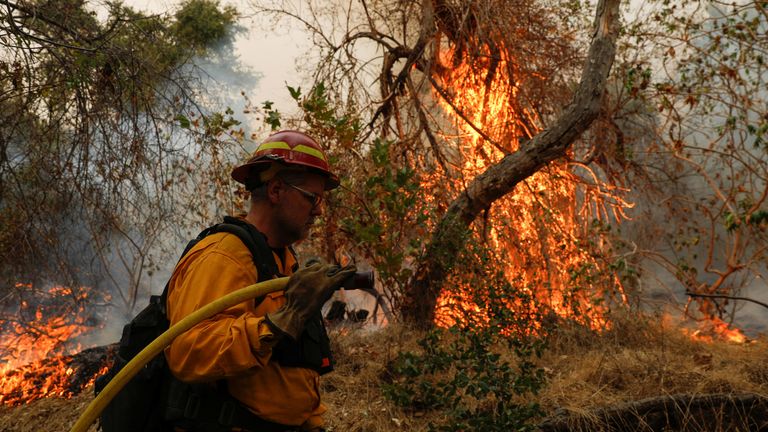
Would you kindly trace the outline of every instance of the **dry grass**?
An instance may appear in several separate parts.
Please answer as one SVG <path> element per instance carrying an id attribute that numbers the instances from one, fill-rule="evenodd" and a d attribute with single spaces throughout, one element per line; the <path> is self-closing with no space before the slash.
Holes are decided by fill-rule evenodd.
<path id="1" fill-rule="evenodd" d="M 741 393 L 748 392 L 768 396 L 768 342 L 763 338 L 741 345 L 722 342 L 706 343 L 692 341 L 675 325 L 651 318 L 643 320 L 636 317 L 615 317 L 613 329 L 600 335 L 578 328 L 562 328 L 552 339 L 539 364 L 547 370 L 548 384 L 539 395 L 539 401 L 548 414 L 559 412 L 588 414 L 592 409 L 612 406 L 651 397 L 678 394 Z M 401 350 L 417 350 L 418 333 L 394 325 L 379 331 L 367 331 L 351 327 L 338 328 L 331 331 L 337 359 L 337 371 L 322 378 L 329 430 L 338 432 L 426 431 L 430 420 L 437 420 L 441 413 L 413 412 L 397 407 L 383 396 L 381 386 L 389 363 Z M 71 400 L 42 400 L 23 407 L 0 409 L 0 430 L 10 432 L 67 431 L 91 399 L 92 389 L 88 389 L 85 393 Z"/>
<path id="2" fill-rule="evenodd" d="M 651 397 L 678 394 L 741 393 L 745 392 L 768 396 L 768 342 L 763 338 L 744 344 L 736 344 L 725 342 L 707 343 L 693 340 L 681 330 L 679 325 L 665 320 L 633 317 L 614 317 L 614 328 L 600 336 L 580 329 L 561 330 L 554 338 L 541 362 L 549 374 L 548 385 L 539 397 L 543 407 L 549 411 L 557 409 L 581 413 L 593 408 L 604 407 Z"/>
<path id="3" fill-rule="evenodd" d="M 323 377 L 322 386 L 324 401 L 328 408 L 327 421 L 330 430 L 340 432 L 381 432 L 398 430 L 407 431 L 425 431 L 430 417 L 434 417 L 435 413 L 418 413 L 408 412 L 396 406 L 383 396 L 381 388 L 382 379 L 386 380 L 387 365 L 397 357 L 398 352 L 418 350 L 418 333 L 395 325 L 376 331 L 366 331 L 350 327 L 341 327 L 330 330 L 337 362 L 335 372 Z"/>
<path id="4" fill-rule="evenodd" d="M 697 342 L 682 332 L 679 324 L 651 317 L 617 316 L 612 329 L 600 335 L 578 327 L 562 328 L 552 337 L 540 363 L 548 374 L 548 385 L 539 393 L 539 402 L 548 414 L 560 413 L 587 414 L 593 409 L 609 407 L 646 398 L 676 394 L 751 393 L 768 396 L 768 342 L 763 338 L 744 344 Z M 329 421 L 334 431 L 424 431 L 438 413 L 412 413 L 396 407 L 382 396 L 380 384 L 388 363 L 401 350 L 417 350 L 418 333 L 393 326 L 378 332 L 366 333 L 346 330 L 333 334 L 339 367 L 324 380 L 325 399 L 329 409 Z"/>
<path id="5" fill-rule="evenodd" d="M 0 431 L 7 432 L 39 432 L 43 431 L 60 432 L 68 432 L 93 398 L 93 388 L 89 387 L 81 394 L 71 399 L 54 398 L 37 400 L 27 405 L 12 408 L 0 407 Z M 96 427 L 92 425 L 87 432 L 96 432 Z"/>

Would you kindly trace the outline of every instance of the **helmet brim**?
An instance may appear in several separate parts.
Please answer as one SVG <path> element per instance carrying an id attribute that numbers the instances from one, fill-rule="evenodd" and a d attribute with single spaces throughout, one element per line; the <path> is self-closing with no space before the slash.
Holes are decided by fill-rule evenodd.
<path id="1" fill-rule="evenodd" d="M 319 169 L 309 164 L 305 164 L 299 161 L 293 161 L 290 165 L 282 163 L 281 161 L 268 158 L 263 158 L 250 161 L 233 169 L 231 176 L 234 180 L 250 188 L 262 184 L 261 173 L 269 169 L 272 163 L 278 163 L 288 169 L 299 167 L 303 168 L 310 172 L 323 176 L 326 180 L 325 191 L 336 189 L 341 184 L 338 176 L 330 172 Z"/>

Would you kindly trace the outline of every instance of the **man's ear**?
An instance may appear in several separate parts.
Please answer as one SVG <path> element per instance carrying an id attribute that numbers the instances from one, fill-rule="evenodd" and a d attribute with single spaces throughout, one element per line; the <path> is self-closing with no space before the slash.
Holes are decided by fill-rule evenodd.
<path id="1" fill-rule="evenodd" d="M 280 195 L 284 187 L 282 181 L 278 179 L 273 179 L 268 181 L 266 193 L 270 203 L 275 204 L 280 201 Z"/>

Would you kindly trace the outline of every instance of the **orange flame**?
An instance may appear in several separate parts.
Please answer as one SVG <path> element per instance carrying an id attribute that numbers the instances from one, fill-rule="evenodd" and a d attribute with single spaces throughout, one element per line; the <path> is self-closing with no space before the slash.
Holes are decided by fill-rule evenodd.
<path id="1" fill-rule="evenodd" d="M 584 167 L 593 177 L 594 184 L 588 193 L 582 191 L 581 206 L 577 198 L 579 181 L 564 162 L 551 164 L 519 184 L 513 192 L 495 202 L 482 226 L 474 229 L 501 256 L 506 257 L 504 271 L 509 280 L 522 280 L 522 286 L 530 287 L 538 302 L 561 317 L 578 321 L 595 329 L 606 328 L 604 299 L 616 296 L 620 302 L 626 302 L 622 284 L 592 253 L 601 245 L 586 248 L 583 239 L 589 228 L 579 221 L 604 220 L 610 213 L 606 206 L 615 206 L 613 214 L 618 220 L 623 217 L 623 208 L 632 206 L 619 196 L 625 191 L 611 185 L 601 183 L 589 168 Z M 461 162 L 455 189 L 446 188 L 445 173 L 436 173 L 423 181 L 423 188 L 456 194 L 473 179 L 520 146 L 520 139 L 530 138 L 541 130 L 541 121 L 536 112 L 522 106 L 516 98 L 519 88 L 503 73 L 489 74 L 488 70 L 455 58 L 453 50 L 443 50 L 440 56 L 441 63 L 445 65 L 441 87 L 452 90 L 451 96 L 438 95 L 444 112 L 457 131 L 455 136 L 443 136 L 446 143 L 455 143 L 453 154 L 457 154 Z M 438 303 L 437 324 L 446 325 L 457 319 L 450 310 L 474 310 L 478 315 L 483 308 L 454 293 L 444 292 Z M 497 70 L 514 69 L 511 59 L 501 58 L 495 66 Z"/>
<path id="2" fill-rule="evenodd" d="M 75 377 L 77 367 L 72 365 L 72 359 L 67 357 L 80 352 L 83 348 L 77 339 L 99 328 L 86 312 L 87 298 L 92 294 L 90 289 L 83 287 L 77 289 L 55 286 L 44 292 L 34 289 L 31 284 L 17 283 L 15 293 L 21 300 L 17 309 L 11 313 L 5 312 L 0 319 L 0 404 L 16 405 L 49 396 L 68 397 L 93 382 L 98 373 Z"/>
<path id="3" fill-rule="evenodd" d="M 601 236 L 588 233 L 591 221 L 601 222 L 629 220 L 624 211 L 634 206 L 622 197 L 629 190 L 603 181 L 593 168 L 582 163 L 554 162 L 522 182 L 510 193 L 495 202 L 482 223 L 475 223 L 475 234 L 501 256 L 503 269 L 508 281 L 517 281 L 536 301 L 529 304 L 510 304 L 513 310 L 530 311 L 548 316 L 553 313 L 560 317 L 578 322 L 596 330 L 608 328 L 606 300 L 614 299 L 623 304 L 628 302 L 621 280 L 599 256 L 611 246 L 604 244 Z M 449 201 L 474 179 L 508 154 L 517 150 L 542 129 L 542 119 L 517 99 L 521 89 L 510 77 L 517 77 L 514 59 L 504 58 L 505 50 L 485 54 L 485 60 L 493 58 L 493 71 L 482 64 L 482 56 L 475 56 L 473 65 L 445 45 L 439 45 L 438 59 L 440 75 L 436 80 L 435 96 L 453 130 L 443 135 L 444 142 L 455 145 L 446 154 L 454 156 L 451 164 L 442 164 L 434 174 L 426 176 L 422 183 L 423 188 L 435 192 L 426 199 Z M 435 323 L 442 326 L 450 326 L 469 316 L 480 322 L 488 319 L 485 310 L 468 294 L 479 287 L 472 287 L 459 279 L 448 281 L 448 286 L 460 287 L 443 291 L 438 301 Z M 695 339 L 710 342 L 718 340 L 742 343 L 749 341 L 741 330 L 732 327 L 717 317 L 703 321 L 702 328 L 690 334 Z M 574 169 L 586 177 L 575 176 Z M 446 182 L 452 176 L 458 181 Z"/>
<path id="4" fill-rule="evenodd" d="M 695 340 L 708 343 L 712 343 L 716 341 L 725 341 L 739 344 L 748 342 L 748 339 L 740 329 L 734 328 L 729 324 L 717 317 L 702 321 L 699 329 L 692 331 L 687 331 L 691 338 Z"/>

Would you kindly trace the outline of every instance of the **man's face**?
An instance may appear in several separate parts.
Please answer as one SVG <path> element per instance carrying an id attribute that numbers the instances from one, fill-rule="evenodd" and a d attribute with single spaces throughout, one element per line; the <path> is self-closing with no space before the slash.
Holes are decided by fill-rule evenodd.
<path id="1" fill-rule="evenodd" d="M 318 200 L 324 198 L 325 190 L 325 178 L 317 174 L 307 173 L 304 181 L 300 184 L 283 182 L 280 197 L 280 203 L 276 210 L 280 228 L 285 239 L 290 243 L 294 243 L 307 237 L 312 226 L 315 222 L 316 218 L 322 214 L 323 206 L 322 202 L 315 204 Z"/>

